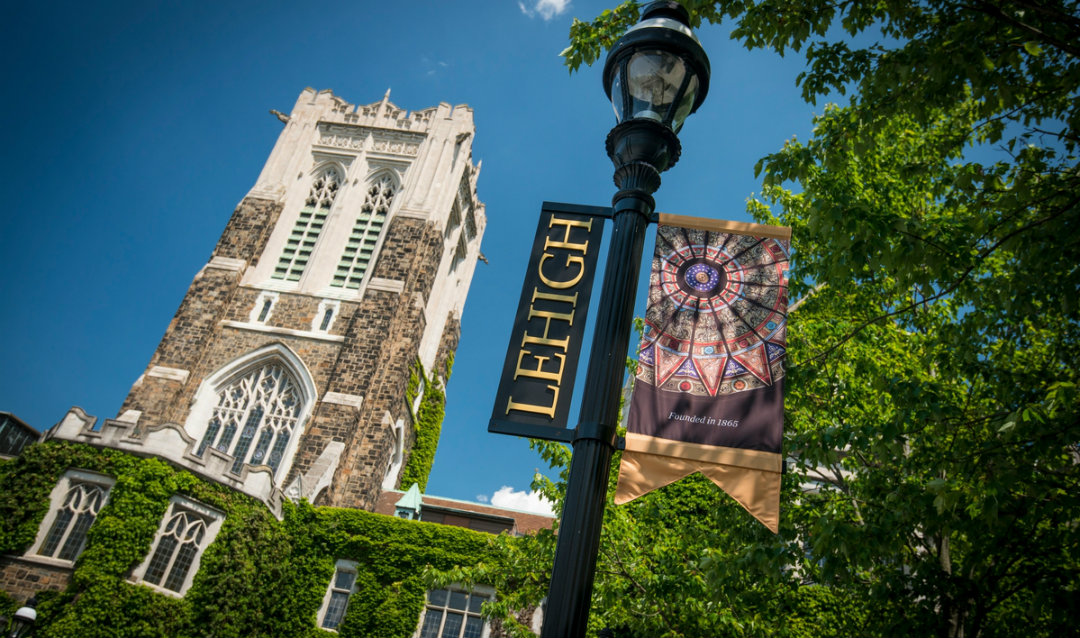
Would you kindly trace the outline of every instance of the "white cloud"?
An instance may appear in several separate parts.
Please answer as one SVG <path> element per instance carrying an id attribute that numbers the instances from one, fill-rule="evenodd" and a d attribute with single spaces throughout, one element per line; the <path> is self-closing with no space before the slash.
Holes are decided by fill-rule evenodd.
<path id="1" fill-rule="evenodd" d="M 487 495 L 482 494 L 478 494 L 477 496 L 476 494 L 476 500 L 481 503 L 488 503 L 490 499 Z"/>
<path id="2" fill-rule="evenodd" d="M 564 13 L 570 4 L 570 0 L 531 0 L 534 5 L 530 8 L 526 3 L 519 0 L 518 5 L 521 11 L 530 18 L 534 17 L 538 15 L 545 21 L 549 21 L 555 17 Z"/>
<path id="3" fill-rule="evenodd" d="M 552 504 L 535 491 L 515 491 L 511 486 L 503 486 L 490 497 L 491 505 L 551 516 L 554 515 Z"/>

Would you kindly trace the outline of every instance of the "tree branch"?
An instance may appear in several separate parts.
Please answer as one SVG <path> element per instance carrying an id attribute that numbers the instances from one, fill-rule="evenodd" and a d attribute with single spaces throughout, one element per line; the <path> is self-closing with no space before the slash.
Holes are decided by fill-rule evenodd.
<path id="1" fill-rule="evenodd" d="M 1009 233 L 981 252 L 975 262 L 963 271 L 959 277 L 950 285 L 936 294 L 904 306 L 894 311 L 886 313 L 865 321 L 834 344 L 810 358 L 807 362 L 812 363 L 823 359 L 853 338 L 864 329 L 871 325 L 892 317 L 907 313 L 916 307 L 949 295 L 957 289 L 970 275 L 975 269 L 978 264 L 1005 243 L 1016 236 L 1033 228 L 1053 220 L 1072 209 L 1080 200 L 1078 196 L 1054 214 L 1020 227 Z"/>

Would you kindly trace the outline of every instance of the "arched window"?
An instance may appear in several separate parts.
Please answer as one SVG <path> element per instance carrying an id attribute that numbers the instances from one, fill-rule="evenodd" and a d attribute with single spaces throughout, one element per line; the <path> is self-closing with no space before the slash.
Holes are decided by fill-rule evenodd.
<path id="1" fill-rule="evenodd" d="M 282 364 L 269 364 L 256 369 L 230 383 L 218 393 L 218 401 L 205 434 L 196 451 L 196 456 L 202 456 L 209 445 L 235 458 L 231 471 L 238 474 L 245 462 L 254 465 L 269 465 L 276 473 L 296 426 L 302 406 L 295 383 Z"/>
<path id="2" fill-rule="evenodd" d="M 233 457 L 229 470 L 234 474 L 240 474 L 244 465 L 269 466 L 275 477 L 280 477 L 287 471 L 301 426 L 315 395 L 315 390 L 303 364 L 295 354 L 280 344 L 274 344 L 245 356 L 207 379 L 198 395 L 186 428 L 198 442 L 194 450 L 195 457 L 203 457 L 209 447 Z"/>
<path id="3" fill-rule="evenodd" d="M 224 520 L 222 512 L 180 495 L 174 495 L 170 501 L 170 505 L 158 529 L 156 537 L 146 558 L 132 573 L 132 580 L 150 585 L 162 592 L 171 595 L 183 595 L 191 585 L 198 570 L 203 551 L 213 542 Z"/>
<path id="4" fill-rule="evenodd" d="M 60 480 L 52 492 L 50 499 L 50 509 L 39 530 L 38 538 L 28 555 L 35 555 L 60 561 L 73 562 L 84 548 L 89 530 L 107 499 L 114 480 L 110 477 L 79 470 L 69 470 Z"/>
<path id="5" fill-rule="evenodd" d="M 323 169 L 313 181 L 305 204 L 298 217 L 292 232 L 288 237 L 272 277 L 289 281 L 299 281 L 309 261 L 341 184 L 341 176 L 336 166 L 330 166 Z"/>
<path id="6" fill-rule="evenodd" d="M 349 237 L 332 282 L 331 286 L 358 289 L 372 260 L 378 239 L 381 233 L 396 192 L 396 183 L 390 174 L 384 173 L 370 183 L 364 202 Z"/>

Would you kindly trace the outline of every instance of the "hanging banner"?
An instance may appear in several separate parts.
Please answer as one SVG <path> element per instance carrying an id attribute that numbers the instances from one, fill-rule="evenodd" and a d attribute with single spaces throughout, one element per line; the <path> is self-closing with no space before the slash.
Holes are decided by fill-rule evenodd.
<path id="1" fill-rule="evenodd" d="M 603 231 L 604 220 L 612 215 L 610 208 L 544 202 L 537 229 L 488 431 L 554 440 L 570 440 L 573 431 L 566 427 Z"/>
<path id="2" fill-rule="evenodd" d="M 703 473 L 776 534 L 778 530 L 782 457 L 783 397 L 790 228 L 661 214 L 658 228 L 644 326 L 615 503 L 621 504 L 696 472 Z"/>

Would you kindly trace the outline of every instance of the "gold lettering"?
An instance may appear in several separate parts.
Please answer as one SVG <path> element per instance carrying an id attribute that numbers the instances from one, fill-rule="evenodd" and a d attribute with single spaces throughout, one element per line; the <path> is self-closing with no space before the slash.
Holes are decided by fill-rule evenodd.
<path id="1" fill-rule="evenodd" d="M 522 347 L 531 344 L 558 347 L 565 351 L 569 344 L 570 338 L 554 339 L 549 337 L 549 333 L 552 319 L 566 321 L 571 327 L 575 310 L 568 313 L 557 313 L 549 311 L 538 311 L 531 304 L 528 316 L 529 321 L 537 317 L 545 319 L 545 326 L 542 336 L 534 336 L 525 332 L 522 342 Z M 544 293 L 535 288 L 531 303 L 535 303 L 539 299 L 569 303 L 576 308 L 577 293 L 569 295 L 550 293 Z"/>
<path id="2" fill-rule="evenodd" d="M 553 381 L 557 384 L 561 383 L 561 378 L 563 371 L 565 360 L 565 354 L 554 353 L 554 355 L 559 361 L 558 372 L 550 372 L 543 369 L 545 364 L 552 357 L 534 355 L 528 350 L 522 349 L 519 354 L 515 371 L 514 380 L 517 380 L 519 376 L 524 376 Z M 530 356 L 534 358 L 536 362 L 536 368 L 522 368 L 522 361 L 526 356 Z"/>
<path id="3" fill-rule="evenodd" d="M 584 257 L 568 255 L 566 259 L 566 268 L 568 268 L 573 264 L 578 265 L 578 272 L 570 281 L 559 281 L 550 279 L 544 274 L 543 269 L 544 262 L 556 256 L 546 252 L 541 257 L 538 267 L 538 273 L 541 281 L 546 285 L 555 289 L 563 289 L 570 288 L 577 284 L 582 278 L 584 274 Z"/>
<path id="4" fill-rule="evenodd" d="M 571 228 L 576 227 L 585 228 L 587 232 L 591 232 L 591 228 L 593 219 L 590 218 L 586 221 L 558 218 L 553 215 L 549 223 L 549 230 L 558 224 L 565 227 L 563 240 L 558 242 L 553 242 L 550 237 L 546 237 L 544 249 L 546 250 L 550 247 L 579 251 L 583 253 L 587 253 L 588 241 L 581 243 L 569 243 Z"/>
<path id="5" fill-rule="evenodd" d="M 548 385 L 547 389 L 552 391 L 553 395 L 551 405 L 547 407 L 533 404 L 523 403 L 514 402 L 511 395 L 509 399 L 506 411 L 507 416 L 511 410 L 515 410 L 534 413 L 543 415 L 549 418 L 554 418 L 559 392 L 558 386 L 554 385 Z"/>
<path id="6" fill-rule="evenodd" d="M 535 287 L 531 303 L 535 303 L 539 299 L 569 303 L 575 308 L 578 294 L 577 292 L 572 295 L 553 293 L 541 292 Z"/>

